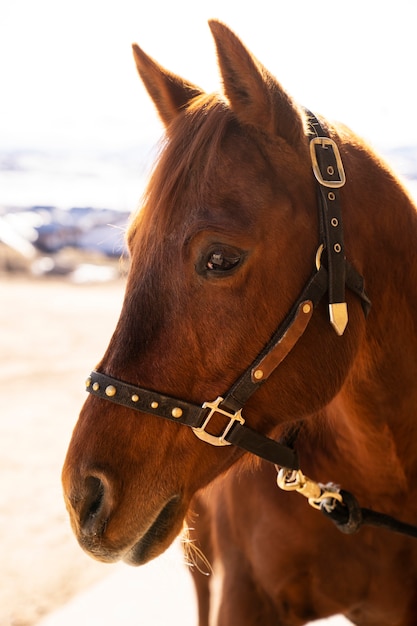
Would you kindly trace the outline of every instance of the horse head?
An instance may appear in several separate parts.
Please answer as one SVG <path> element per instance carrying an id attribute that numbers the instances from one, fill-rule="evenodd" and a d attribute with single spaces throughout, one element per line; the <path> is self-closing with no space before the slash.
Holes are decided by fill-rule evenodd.
<path id="1" fill-rule="evenodd" d="M 163 68 L 135 45 L 133 49 L 138 71 L 166 128 L 165 142 L 149 182 L 141 210 L 132 218 L 127 235 L 131 263 L 121 315 L 106 352 L 96 369 L 102 375 L 199 405 L 224 395 L 259 354 L 289 312 L 315 268 L 320 238 L 316 183 L 312 171 L 307 128 L 308 116 L 228 28 L 216 21 L 209 23 L 215 40 L 225 94 L 212 96 Z M 243 457 L 242 450 L 234 446 L 212 446 L 178 423 L 90 394 L 83 407 L 70 444 L 63 472 L 65 497 L 74 531 L 82 547 L 98 560 L 141 564 L 161 553 L 180 532 L 192 495 Z M 365 325 L 359 298 L 347 289 L 349 324 L 341 337 L 330 327 L 326 302 L 319 302 L 303 335 L 243 408 L 246 424 L 263 435 L 278 436 L 287 422 L 304 419 L 325 407 L 340 390 L 356 357 Z M 360 272 L 365 257 L 346 228 L 346 241 Z M 216 414 L 210 427 L 215 433 L 222 416 Z M 339 145 L 343 143 L 334 127 L 327 128 Z M 346 191 L 341 189 L 344 206 L 349 204 Z M 107 395 L 117 392 L 111 384 Z"/>

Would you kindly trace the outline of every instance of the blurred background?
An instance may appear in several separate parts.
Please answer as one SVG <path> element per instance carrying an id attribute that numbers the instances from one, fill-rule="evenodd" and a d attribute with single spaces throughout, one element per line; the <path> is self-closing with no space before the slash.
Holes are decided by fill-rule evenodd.
<path id="1" fill-rule="evenodd" d="M 417 84 L 415 80 L 417 6 L 413 0 L 398 0 L 394 3 L 366 0 L 345 2 L 301 0 L 247 3 L 230 0 L 188 0 L 143 2 L 139 0 L 1 0 L 0 9 L 0 387 L 2 394 L 0 421 L 0 626 L 96 624 L 195 624 L 195 608 L 191 585 L 177 545 L 160 560 L 140 569 L 96 564 L 83 554 L 72 537 L 61 496 L 60 471 L 72 429 L 84 397 L 83 380 L 105 350 L 121 306 L 126 268 L 122 260 L 124 231 L 130 212 L 137 209 L 162 131 L 152 104 L 136 74 L 130 44 L 135 41 L 166 67 L 211 92 L 219 88 L 218 70 L 207 19 L 214 17 L 227 23 L 298 101 L 315 112 L 346 123 L 384 155 L 417 198 Z"/>

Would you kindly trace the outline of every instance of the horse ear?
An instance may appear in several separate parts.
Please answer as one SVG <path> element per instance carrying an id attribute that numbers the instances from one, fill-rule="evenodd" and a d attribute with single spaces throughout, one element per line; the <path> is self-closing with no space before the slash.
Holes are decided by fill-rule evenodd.
<path id="1" fill-rule="evenodd" d="M 187 82 L 178 76 L 166 70 L 153 59 L 144 53 L 144 52 L 137 44 L 133 44 L 132 48 L 137 69 L 142 80 L 156 107 L 161 119 L 166 127 L 189 102 L 194 97 L 201 94 L 202 90 L 196 86 Z"/>
<path id="2" fill-rule="evenodd" d="M 251 125 L 259 129 L 283 138 L 291 145 L 295 147 L 303 140 L 304 134 L 303 119 L 299 108 L 277 81 L 255 57 L 249 52 L 238 38 L 228 27 L 216 20 L 210 20 L 209 25 L 215 41 L 220 69 L 222 75 L 225 94 L 229 101 L 232 109 L 242 124 Z"/>

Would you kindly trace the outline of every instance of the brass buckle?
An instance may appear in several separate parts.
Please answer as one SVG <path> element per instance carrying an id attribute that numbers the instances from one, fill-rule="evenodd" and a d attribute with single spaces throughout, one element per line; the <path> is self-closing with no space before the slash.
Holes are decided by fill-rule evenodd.
<path id="1" fill-rule="evenodd" d="M 225 400 L 221 397 L 219 397 L 213 402 L 206 402 L 202 405 L 202 409 L 206 408 L 210 409 L 209 413 L 200 427 L 192 427 L 194 434 L 200 439 L 215 446 L 219 446 L 232 445 L 225 438 L 236 421 L 242 425 L 243 425 L 245 421 L 241 414 L 241 408 L 235 413 L 231 413 L 218 407 Z M 218 413 L 229 418 L 229 422 L 220 436 L 216 436 L 209 433 L 205 430 L 209 423 L 212 417 L 216 413 Z"/>
<path id="2" fill-rule="evenodd" d="M 324 186 L 330 188 L 339 188 L 343 187 L 346 181 L 346 178 L 340 153 L 337 144 L 332 139 L 325 137 L 316 137 L 310 140 L 310 153 L 314 175 L 319 183 Z M 336 162 L 337 172 L 339 176 L 339 180 L 327 180 L 324 178 L 319 166 L 315 146 L 318 145 L 324 149 L 328 147 L 332 148 Z"/>

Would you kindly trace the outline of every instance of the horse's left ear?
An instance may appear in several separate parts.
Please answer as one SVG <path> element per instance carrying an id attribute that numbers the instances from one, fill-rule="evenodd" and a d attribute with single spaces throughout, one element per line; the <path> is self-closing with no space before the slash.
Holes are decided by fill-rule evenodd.
<path id="1" fill-rule="evenodd" d="M 192 99 L 202 93 L 201 89 L 165 69 L 143 51 L 137 44 L 133 44 L 132 48 L 138 72 L 157 109 L 161 119 L 166 127 Z"/>
<path id="2" fill-rule="evenodd" d="M 304 139 L 303 119 L 299 108 L 277 81 L 266 69 L 245 47 L 234 33 L 222 23 L 211 19 L 209 23 L 216 44 L 219 64 L 223 80 L 225 93 L 233 110 L 241 123 L 253 126 L 270 134 L 284 138 L 290 145 L 297 147 Z"/>

